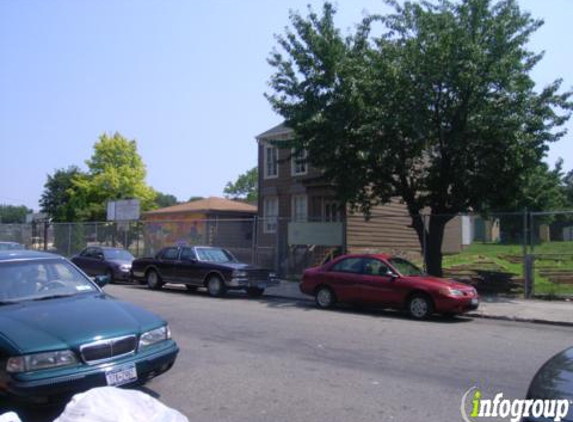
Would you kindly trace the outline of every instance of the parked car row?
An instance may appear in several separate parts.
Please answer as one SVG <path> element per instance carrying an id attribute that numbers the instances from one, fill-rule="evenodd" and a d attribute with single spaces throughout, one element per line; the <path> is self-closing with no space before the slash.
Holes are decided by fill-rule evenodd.
<path id="1" fill-rule="evenodd" d="M 385 254 L 343 255 L 321 266 L 307 269 L 302 276 L 300 287 L 302 293 L 313 296 L 318 307 L 325 309 L 333 307 L 338 303 L 350 303 L 373 304 L 396 309 L 405 309 L 414 319 L 423 319 L 435 313 L 454 315 L 477 309 L 479 305 L 479 296 L 474 287 L 455 281 L 429 276 L 406 259 Z M 90 275 L 106 274 L 113 280 L 132 280 L 146 285 L 151 289 L 157 290 L 167 283 L 183 285 L 191 292 L 203 286 L 212 297 L 221 297 L 229 290 L 245 290 L 250 297 L 260 297 L 266 288 L 278 285 L 280 281 L 272 271 L 238 261 L 231 252 L 223 248 L 207 246 L 170 246 L 162 249 L 154 256 L 136 259 L 127 251 L 115 248 L 89 247 L 73 258 L 73 262 Z"/>

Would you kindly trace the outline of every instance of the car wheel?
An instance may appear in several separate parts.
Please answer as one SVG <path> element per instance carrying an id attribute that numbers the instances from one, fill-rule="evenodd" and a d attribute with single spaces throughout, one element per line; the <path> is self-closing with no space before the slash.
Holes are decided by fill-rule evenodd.
<path id="1" fill-rule="evenodd" d="M 322 309 L 326 309 L 331 308 L 335 305 L 336 301 L 336 297 L 333 291 L 329 287 L 323 286 L 318 289 L 315 294 L 315 300 L 318 307 Z"/>
<path id="2" fill-rule="evenodd" d="M 264 292 L 264 289 L 260 288 L 248 288 L 247 291 L 247 295 L 250 297 L 254 298 L 258 298 L 262 296 Z"/>
<path id="3" fill-rule="evenodd" d="M 198 288 L 197 286 L 193 285 L 191 285 L 187 284 L 186 287 L 187 291 L 190 292 L 196 292 Z"/>
<path id="4" fill-rule="evenodd" d="M 412 318 L 420 320 L 428 318 L 433 312 L 433 304 L 430 298 L 423 294 L 415 294 L 407 301 L 407 310 L 409 314 Z"/>
<path id="5" fill-rule="evenodd" d="M 109 279 L 109 283 L 112 284 L 113 284 L 114 280 L 114 274 L 112 269 L 107 269 L 105 273 L 105 277 L 106 275 Z"/>
<path id="6" fill-rule="evenodd" d="M 159 274 L 154 270 L 149 270 L 146 275 L 146 279 L 148 287 L 153 290 L 157 290 L 161 288 L 163 285 L 163 283 Z"/>
<path id="7" fill-rule="evenodd" d="M 226 291 L 225 286 L 223 280 L 218 276 L 214 275 L 209 278 L 209 279 L 207 283 L 207 289 L 210 296 L 215 297 L 220 297 L 224 295 Z"/>

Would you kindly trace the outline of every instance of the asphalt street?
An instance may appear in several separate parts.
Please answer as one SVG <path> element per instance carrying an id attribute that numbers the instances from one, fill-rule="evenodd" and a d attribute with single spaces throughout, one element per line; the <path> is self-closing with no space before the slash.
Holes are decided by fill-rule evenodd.
<path id="1" fill-rule="evenodd" d="M 395 312 L 379 310 L 347 308 L 325 311 L 316 309 L 311 301 L 293 301 L 271 297 L 252 299 L 238 293 L 222 299 L 209 298 L 205 292 L 190 293 L 174 287 L 152 292 L 143 286 L 114 285 L 104 288 L 108 293 L 148 308 L 167 320 L 180 347 L 178 359 L 172 370 L 149 383 L 143 390 L 186 415 L 190 421 L 286 421 L 290 422 L 335 421 L 461 421 L 460 404 L 463 393 L 473 386 L 479 387 L 487 397 L 501 391 L 508 398 L 524 398 L 529 382 L 538 368 L 551 356 L 572 344 L 571 328 L 467 318 L 445 319 L 440 318 L 419 322 Z M 61 408 L 49 412 L 35 413 L 26 420 L 52 420 Z"/>

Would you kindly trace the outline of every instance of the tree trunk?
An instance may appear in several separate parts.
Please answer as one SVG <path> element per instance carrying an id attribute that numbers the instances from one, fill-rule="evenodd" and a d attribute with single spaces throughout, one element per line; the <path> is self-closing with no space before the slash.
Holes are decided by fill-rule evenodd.
<path id="1" fill-rule="evenodd" d="M 430 275 L 440 277 L 443 275 L 442 264 L 442 245 L 446 223 L 451 220 L 454 216 L 434 215 L 425 215 L 417 214 L 412 217 L 412 224 L 417 233 L 424 259 L 426 270 Z"/>

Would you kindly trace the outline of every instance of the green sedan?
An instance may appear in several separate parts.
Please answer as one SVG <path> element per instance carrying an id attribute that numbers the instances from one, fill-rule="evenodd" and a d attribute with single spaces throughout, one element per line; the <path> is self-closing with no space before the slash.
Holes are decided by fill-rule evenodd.
<path id="1" fill-rule="evenodd" d="M 99 386 L 130 386 L 142 383 L 172 368 L 179 349 L 173 340 L 167 323 L 155 315 L 135 305 L 115 299 L 105 294 L 101 288 L 108 280 L 105 276 L 96 277 L 94 282 L 65 258 L 52 254 L 24 250 L 20 251 L 0 251 L 0 395 L 15 400 L 40 404 L 63 398 L 75 393 Z"/>

